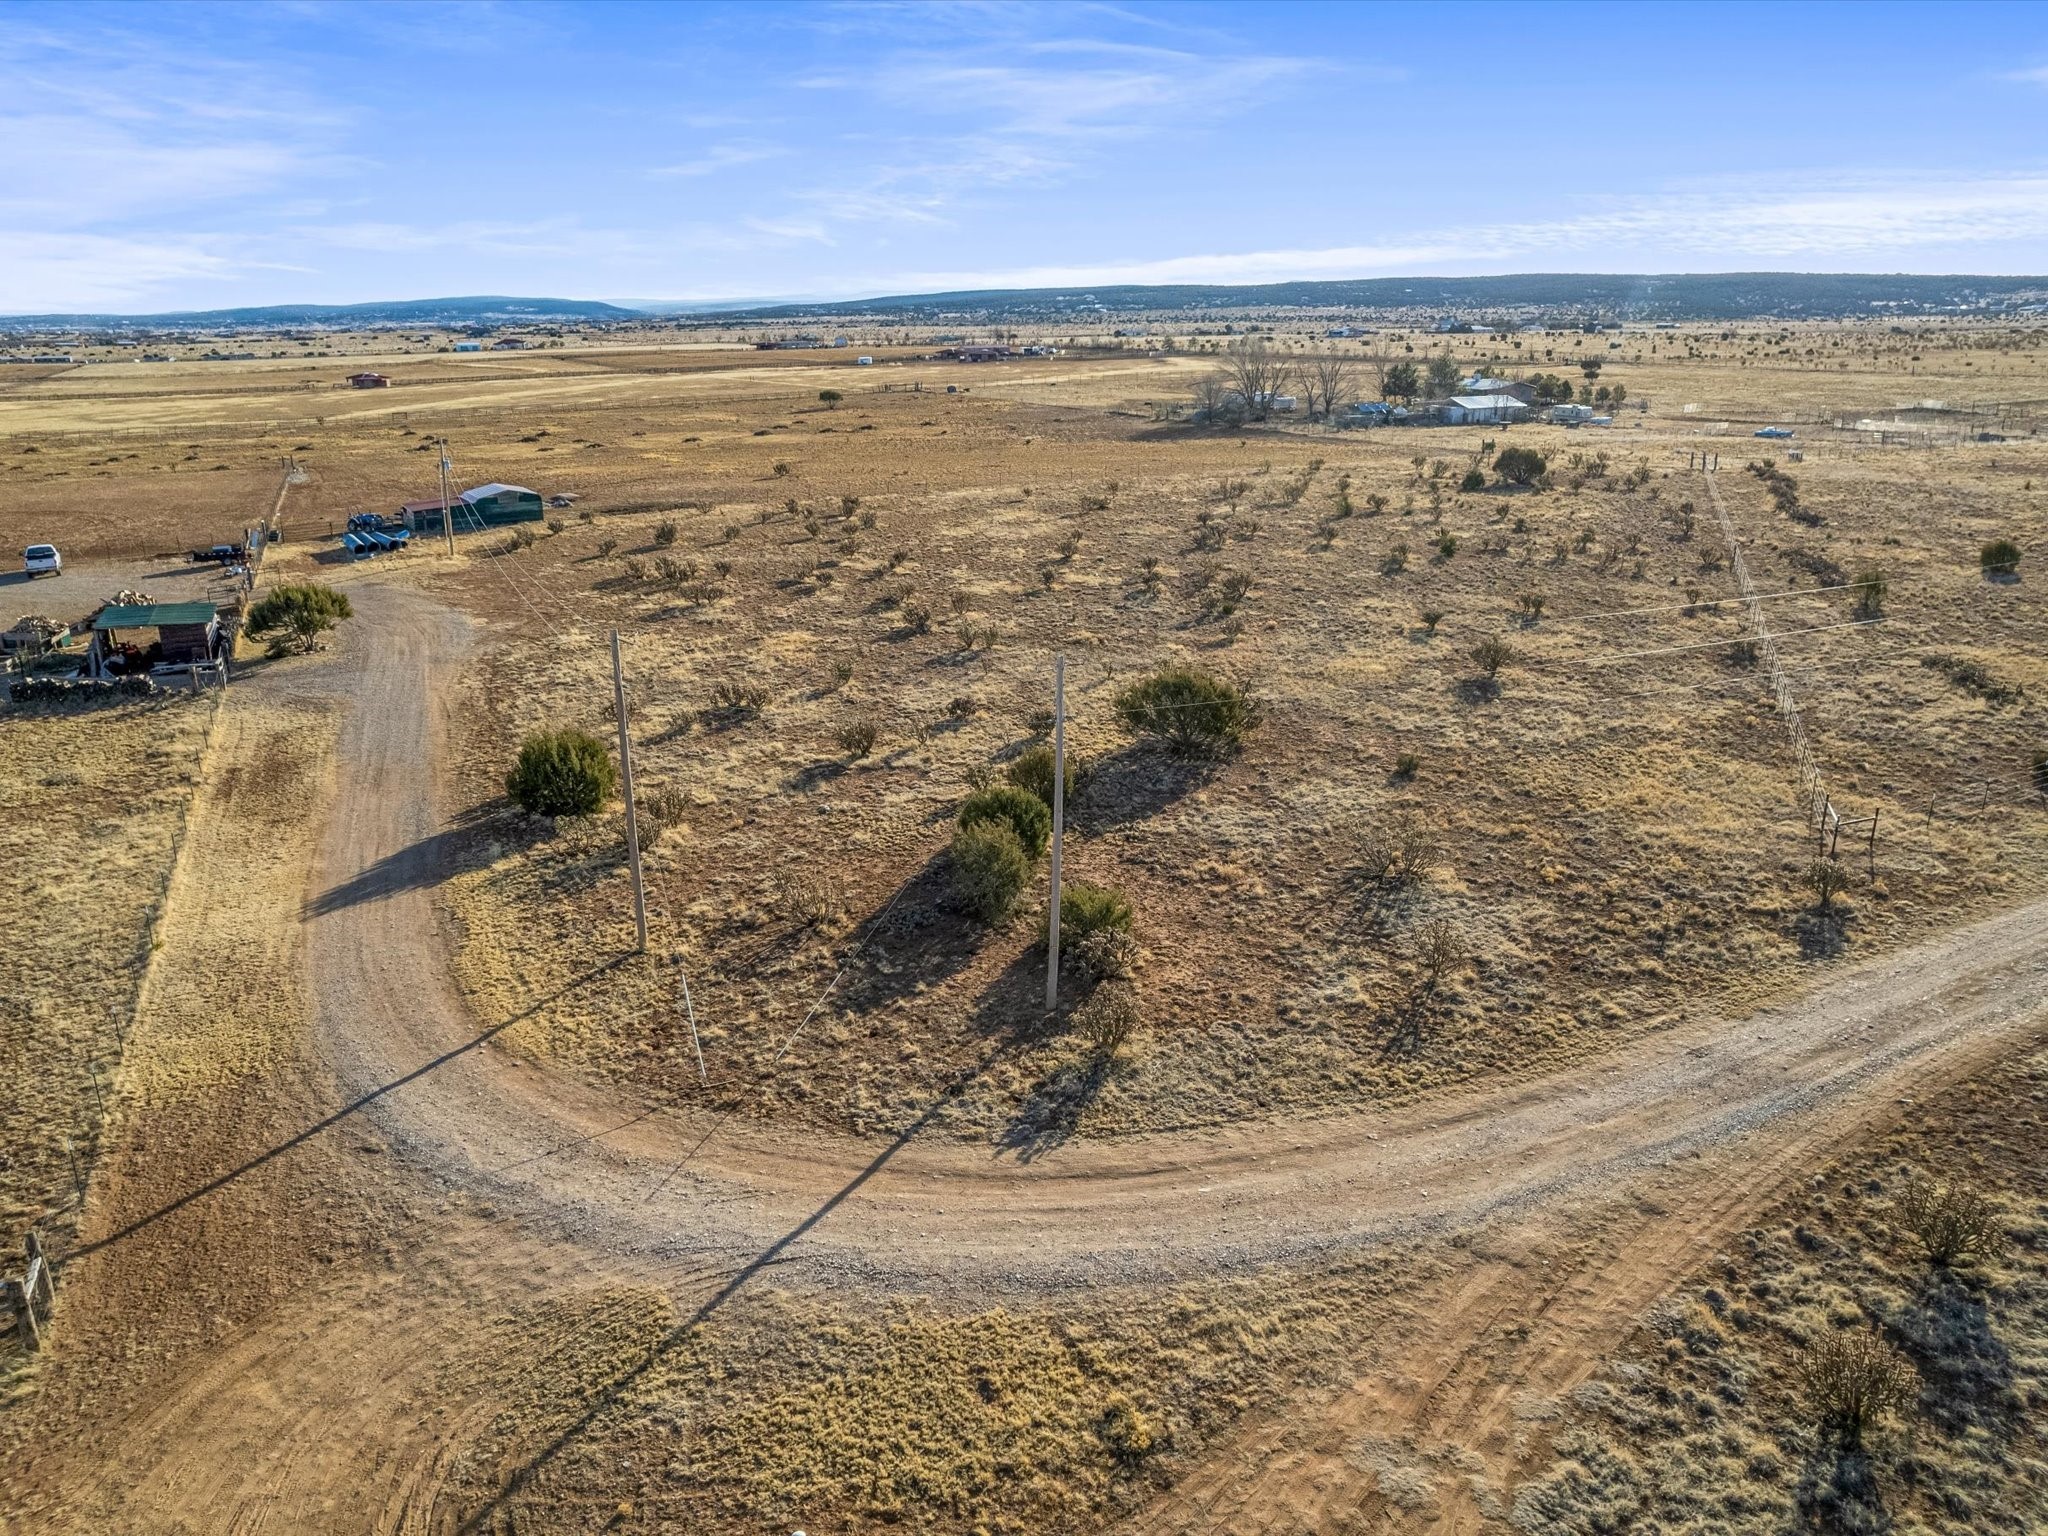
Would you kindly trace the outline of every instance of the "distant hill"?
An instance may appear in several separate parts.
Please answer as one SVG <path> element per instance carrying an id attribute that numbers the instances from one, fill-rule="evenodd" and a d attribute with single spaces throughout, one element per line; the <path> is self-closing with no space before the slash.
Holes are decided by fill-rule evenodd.
<path id="1" fill-rule="evenodd" d="M 0 316 L 0 330 L 145 330 L 306 328 L 311 329 L 361 329 L 401 326 L 491 325 L 543 321 L 614 321 L 635 319 L 640 312 L 597 301 L 491 296 L 476 296 L 339 305 L 287 305 L 133 315 L 111 314 L 56 314 Z"/>
<path id="2" fill-rule="evenodd" d="M 1662 274 L 1658 275 L 1553 274 L 1287 282 L 1261 285 L 1125 285 L 1018 290 L 980 290 L 890 296 L 857 301 L 736 307 L 727 313 L 761 319 L 865 315 L 911 320 L 1042 319 L 1096 315 L 1275 308 L 1507 314 L 1644 320 L 1721 321 L 1768 317 L 1791 319 L 1997 311 L 2048 303 L 2048 277 L 2018 277 L 1776 273 Z"/>

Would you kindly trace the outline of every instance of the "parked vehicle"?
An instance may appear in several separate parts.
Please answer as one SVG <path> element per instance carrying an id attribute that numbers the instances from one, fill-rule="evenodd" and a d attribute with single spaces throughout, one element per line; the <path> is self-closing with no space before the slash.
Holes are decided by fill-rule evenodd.
<path id="1" fill-rule="evenodd" d="M 30 579 L 45 574 L 62 574 L 62 558 L 56 546 L 48 544 L 33 544 L 24 549 L 24 573 Z"/>
<path id="2" fill-rule="evenodd" d="M 248 554 L 247 546 L 242 544 L 218 544 L 206 549 L 196 549 L 189 552 L 188 560 L 193 563 L 213 562 L 225 566 L 245 560 Z"/>

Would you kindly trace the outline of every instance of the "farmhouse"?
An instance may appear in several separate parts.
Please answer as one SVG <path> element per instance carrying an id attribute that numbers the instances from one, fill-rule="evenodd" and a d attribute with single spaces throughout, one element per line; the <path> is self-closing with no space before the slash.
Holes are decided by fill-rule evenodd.
<path id="1" fill-rule="evenodd" d="M 530 345 L 526 339 L 518 337 L 505 337 L 492 342 L 492 350 L 518 350 L 525 349 Z"/>
<path id="2" fill-rule="evenodd" d="M 1525 405 L 1533 405 L 1536 400 L 1536 387 L 1524 382 L 1477 375 L 1460 381 L 1459 396 L 1492 395 L 1505 395 Z"/>
<path id="3" fill-rule="evenodd" d="M 391 381 L 388 376 L 379 373 L 366 371 L 350 375 L 348 381 L 354 388 L 363 389 L 388 387 Z"/>
<path id="4" fill-rule="evenodd" d="M 1496 424 L 1516 421 L 1526 418 L 1529 408 L 1524 403 L 1505 394 L 1457 395 L 1442 404 L 1442 420 L 1447 424 Z"/>

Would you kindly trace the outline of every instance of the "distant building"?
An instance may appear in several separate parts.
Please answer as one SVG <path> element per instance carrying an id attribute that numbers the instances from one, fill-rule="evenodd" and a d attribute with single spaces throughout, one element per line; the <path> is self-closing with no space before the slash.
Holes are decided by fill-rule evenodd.
<path id="1" fill-rule="evenodd" d="M 1594 414 L 1593 408 L 1587 405 L 1568 403 L 1553 404 L 1548 410 L 1548 419 L 1554 424 L 1571 426 L 1585 423 L 1591 420 Z"/>
<path id="2" fill-rule="evenodd" d="M 402 526 L 418 532 L 440 532 L 445 512 L 452 510 L 456 532 L 465 532 L 522 521 L 539 520 L 544 514 L 543 496 L 531 489 L 493 482 L 461 493 L 447 508 L 438 497 L 406 503 L 398 509 Z"/>
<path id="3" fill-rule="evenodd" d="M 1495 424 L 1522 420 L 1528 415 L 1529 407 L 1520 401 L 1503 394 L 1458 395 L 1443 403 L 1442 420 L 1447 424 Z"/>
<path id="4" fill-rule="evenodd" d="M 375 372 L 366 371 L 350 375 L 348 381 L 354 388 L 364 389 L 389 387 L 391 381 L 388 376 Z"/>
<path id="5" fill-rule="evenodd" d="M 457 341 L 454 345 L 454 351 L 461 353 L 473 353 L 482 351 L 482 343 L 475 341 Z"/>
<path id="6" fill-rule="evenodd" d="M 1537 399 L 1535 387 L 1523 382 L 1475 375 L 1460 382 L 1459 395 L 1506 395 L 1526 405 L 1533 405 Z"/>
<path id="7" fill-rule="evenodd" d="M 529 343 L 525 338 L 515 337 L 503 337 L 491 343 L 492 350 L 520 350 L 528 348 Z"/>

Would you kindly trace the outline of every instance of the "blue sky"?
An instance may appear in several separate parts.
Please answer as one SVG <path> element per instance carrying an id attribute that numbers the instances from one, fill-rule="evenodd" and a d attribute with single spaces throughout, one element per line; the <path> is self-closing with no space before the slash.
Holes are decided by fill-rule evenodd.
<path id="1" fill-rule="evenodd" d="M 2015 273 L 2048 271 L 2048 4 L 1819 6 L 1179 4 L 443 5 L 11 5 L 0 8 L 0 312 L 152 309 L 495 293 L 634 300 L 847 295 L 937 288 L 1538 271 L 1858 270 Z"/>

